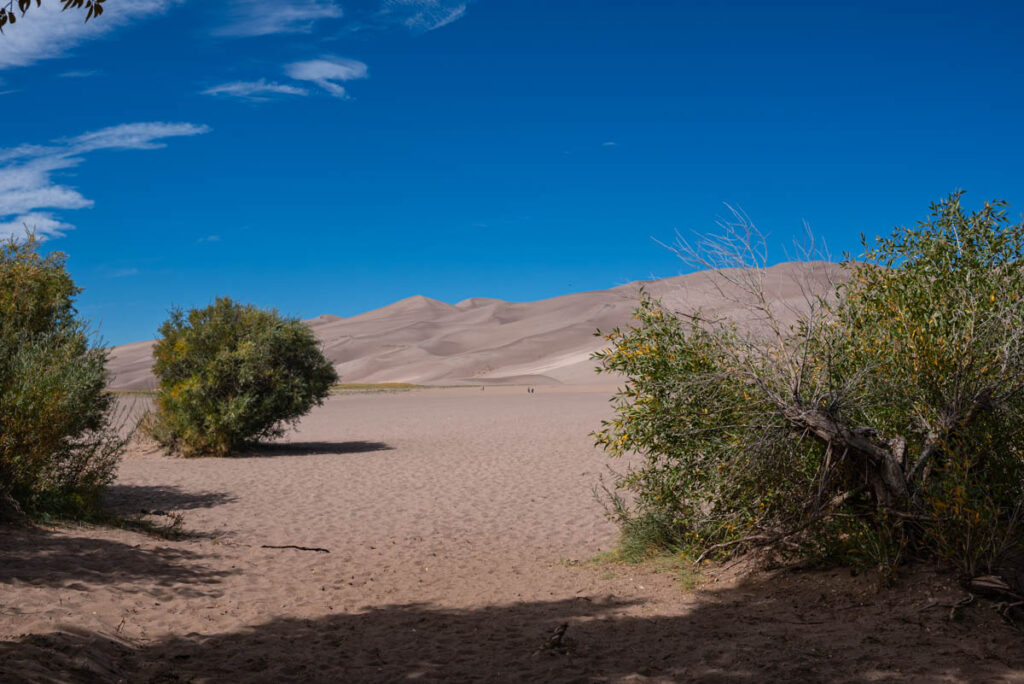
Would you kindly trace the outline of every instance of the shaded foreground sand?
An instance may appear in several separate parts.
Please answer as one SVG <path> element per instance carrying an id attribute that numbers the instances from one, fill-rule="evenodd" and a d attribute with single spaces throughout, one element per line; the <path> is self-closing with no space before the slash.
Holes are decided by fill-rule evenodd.
<path id="1" fill-rule="evenodd" d="M 718 571 L 698 591 L 684 589 L 670 574 L 584 562 L 614 542 L 615 533 L 590 491 L 607 462 L 587 435 L 609 412 L 607 387 L 486 388 L 334 396 L 280 444 L 243 458 L 184 460 L 137 452 L 127 458 L 108 502 L 115 510 L 180 512 L 194 537 L 176 543 L 121 530 L 90 528 L 0 529 L 0 680 L 7 681 L 671 681 L 852 681 L 900 679 L 934 681 L 1024 681 L 1024 641 L 983 604 L 969 610 L 960 624 L 945 618 L 962 593 L 939 575 L 918 570 L 905 594 L 876 594 L 871 580 L 839 572 L 741 576 L 734 571 Z M 553 629 L 568 622 L 566 649 L 541 648 Z M 330 552 L 267 548 L 263 545 L 317 547 Z"/>

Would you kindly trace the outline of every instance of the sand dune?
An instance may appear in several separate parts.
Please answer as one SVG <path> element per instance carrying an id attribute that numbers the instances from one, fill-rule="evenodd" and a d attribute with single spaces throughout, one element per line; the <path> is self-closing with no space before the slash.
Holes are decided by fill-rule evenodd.
<path id="1" fill-rule="evenodd" d="M 602 382 L 588 356 L 603 345 L 593 332 L 629 325 L 641 286 L 676 310 L 701 309 L 709 314 L 736 317 L 743 325 L 756 323 L 737 299 L 739 292 L 720 276 L 698 273 L 658 280 L 636 282 L 606 290 L 579 293 L 533 302 L 519 303 L 479 297 L 467 299 L 453 305 L 423 296 L 414 296 L 347 319 L 327 314 L 305 321 L 323 343 L 325 355 L 333 362 L 343 382 L 403 382 L 432 385 L 489 384 L 585 384 Z M 834 265 L 819 263 L 786 263 L 767 270 L 764 286 L 782 318 L 792 319 L 797 311 L 805 310 L 805 287 L 820 287 L 840 270 Z M 149 389 L 156 386 L 150 370 L 152 341 L 114 347 L 110 365 L 113 375 L 111 386 L 116 389 Z"/>

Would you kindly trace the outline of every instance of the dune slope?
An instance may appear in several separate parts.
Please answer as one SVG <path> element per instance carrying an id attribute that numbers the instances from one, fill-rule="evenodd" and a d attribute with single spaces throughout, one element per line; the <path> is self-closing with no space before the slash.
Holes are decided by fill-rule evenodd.
<path id="1" fill-rule="evenodd" d="M 588 356 L 603 345 L 593 332 L 629 325 L 641 286 L 676 310 L 701 309 L 709 314 L 731 316 L 749 326 L 753 321 L 738 298 L 739 292 L 720 276 L 704 272 L 657 280 L 632 283 L 606 290 L 578 293 L 534 302 L 518 303 L 489 298 L 471 298 L 453 305 L 421 296 L 410 297 L 379 309 L 348 318 L 326 315 L 305 321 L 323 343 L 325 355 L 334 363 L 342 382 L 402 382 L 431 385 L 474 384 L 588 384 L 601 382 Z M 792 319 L 796 312 L 806 309 L 805 292 L 808 287 L 819 289 L 840 272 L 837 266 L 821 263 L 786 263 L 770 268 L 765 275 L 765 288 L 782 319 Z M 156 383 L 150 371 L 152 340 L 113 348 L 111 357 L 112 389 L 152 389 Z"/>

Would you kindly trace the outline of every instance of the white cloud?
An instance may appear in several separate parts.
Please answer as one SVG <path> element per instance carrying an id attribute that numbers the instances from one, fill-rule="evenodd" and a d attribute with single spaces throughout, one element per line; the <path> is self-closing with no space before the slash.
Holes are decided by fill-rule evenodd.
<path id="1" fill-rule="evenodd" d="M 274 82 L 269 82 L 264 79 L 256 81 L 239 81 L 222 84 L 204 90 L 201 94 L 214 95 L 225 95 L 259 101 L 268 99 L 266 95 L 282 94 L 304 96 L 309 94 L 307 89 Z"/>
<path id="2" fill-rule="evenodd" d="M 206 133 L 210 130 L 207 126 L 187 123 L 143 122 L 141 123 L 123 124 L 83 134 L 65 141 L 75 154 L 101 149 L 159 149 L 167 146 L 161 139 L 170 137 L 189 136 Z"/>
<path id="3" fill-rule="evenodd" d="M 607 141 L 602 143 L 602 146 L 607 147 L 613 147 L 617 145 L 617 143 L 613 141 Z"/>
<path id="4" fill-rule="evenodd" d="M 229 19 L 227 23 L 214 31 L 215 35 L 242 37 L 260 36 L 281 33 L 310 32 L 317 21 L 324 19 L 336 19 L 343 16 L 342 8 L 330 0 L 234 0 L 229 11 Z"/>
<path id="5" fill-rule="evenodd" d="M 83 155 L 99 150 L 130 149 L 150 150 L 165 147 L 164 138 L 199 135 L 209 131 L 208 127 L 185 123 L 148 122 L 119 125 L 80 135 L 73 138 L 54 141 L 48 146 L 26 145 L 0 150 L 0 236 L 23 233 L 25 227 L 36 230 L 40 236 L 58 236 L 74 227 L 54 217 L 51 210 L 72 210 L 90 207 L 94 203 L 73 188 L 58 184 L 51 178 L 54 172 L 74 168 L 84 162 Z"/>
<path id="6" fill-rule="evenodd" d="M 444 0 L 384 0 L 381 5 L 380 15 L 384 17 L 390 17 L 397 22 L 416 32 L 426 32 L 434 30 L 455 22 L 466 14 L 467 7 L 466 3 L 455 3 Z"/>
<path id="7" fill-rule="evenodd" d="M 220 242 L 221 239 L 219 235 L 212 234 L 200 238 L 196 241 L 199 243 L 207 243 Z"/>
<path id="8" fill-rule="evenodd" d="M 101 72 L 97 70 L 72 70 L 59 74 L 60 77 L 65 78 L 87 78 L 98 74 Z"/>
<path id="9" fill-rule="evenodd" d="M 59 57 L 82 42 L 100 37 L 118 28 L 152 16 L 162 14 L 181 0 L 122 0 L 100 17 L 85 23 L 81 11 L 61 11 L 62 2 L 48 1 L 37 7 L 33 4 L 32 8 L 14 24 L 5 26 L 3 36 L 0 40 L 0 70 L 15 67 L 26 66 L 44 59 Z"/>
<path id="10" fill-rule="evenodd" d="M 293 63 L 286 66 L 285 70 L 288 76 L 296 80 L 308 81 L 316 84 L 336 97 L 346 97 L 345 88 L 337 83 L 352 80 L 366 78 L 368 74 L 368 69 L 366 64 L 356 60 L 347 59 L 330 56 L 325 56 L 319 59 Z"/>
<path id="11" fill-rule="evenodd" d="M 346 4 L 346 8 L 350 10 L 347 28 L 352 31 L 385 30 L 402 27 L 417 33 L 423 33 L 437 29 L 452 23 L 466 15 L 467 7 L 471 0 L 463 0 L 459 2 L 451 0 L 374 0 L 356 4 L 350 7 L 351 3 Z"/>
<path id="12" fill-rule="evenodd" d="M 66 231 L 72 229 L 72 225 L 56 220 L 49 212 L 31 212 L 8 222 L 0 222 L 0 237 L 11 236 L 24 236 L 27 231 L 34 231 L 40 237 L 59 237 Z"/>
<path id="13" fill-rule="evenodd" d="M 461 4 L 447 7 L 437 3 L 432 3 L 407 18 L 403 23 L 412 30 L 428 32 L 442 27 L 452 23 L 463 17 L 466 11 L 466 4 Z"/>

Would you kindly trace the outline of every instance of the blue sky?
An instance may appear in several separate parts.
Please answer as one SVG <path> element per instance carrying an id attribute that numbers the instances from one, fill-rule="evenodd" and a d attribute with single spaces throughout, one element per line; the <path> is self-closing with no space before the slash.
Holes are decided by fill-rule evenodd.
<path id="1" fill-rule="evenodd" d="M 961 187 L 971 205 L 999 196 L 1024 207 L 1024 56 L 1018 48 L 1024 12 L 1013 2 L 692 2 L 347 0 L 108 0 L 105 15 L 83 26 L 81 13 L 60 13 L 58 0 L 46 0 L 0 37 L 0 233 L 27 222 L 49 237 L 45 248 L 68 252 L 70 272 L 84 289 L 78 307 L 114 345 L 152 337 L 170 305 L 200 306 L 223 294 L 298 316 L 351 315 L 418 293 L 453 303 L 470 295 L 530 300 L 680 273 L 685 267 L 653 239 L 672 240 L 675 231 L 713 232 L 726 203 L 742 207 L 769 236 L 773 260 L 780 261 L 805 220 L 835 254 L 858 250 L 858 234 L 874 235 L 925 217 L 929 203 Z"/>

